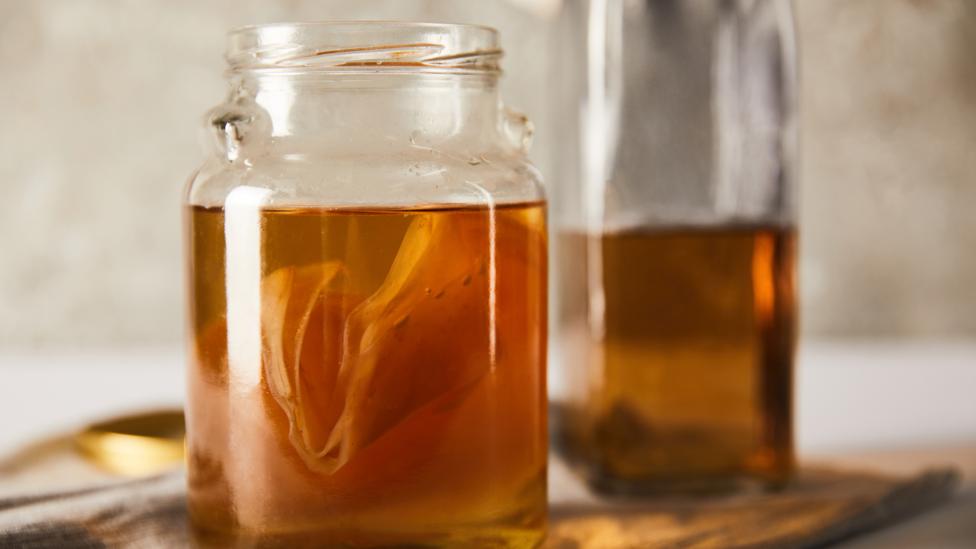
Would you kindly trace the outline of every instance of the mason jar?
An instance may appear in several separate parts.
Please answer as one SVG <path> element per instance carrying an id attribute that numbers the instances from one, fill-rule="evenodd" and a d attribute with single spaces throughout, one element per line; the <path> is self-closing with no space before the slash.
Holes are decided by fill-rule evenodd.
<path id="1" fill-rule="evenodd" d="M 795 62 L 792 6 L 788 0 L 646 0 L 630 2 L 566 1 L 560 23 L 562 66 L 557 69 L 559 157 L 554 163 L 553 215 L 557 281 L 552 396 L 556 404 L 555 439 L 563 455 L 600 491 L 636 493 L 725 491 L 747 484 L 782 486 L 794 469 L 793 430 L 793 368 L 796 315 Z"/>
<path id="2" fill-rule="evenodd" d="M 496 30 L 479 26 L 382 22 L 251 25 L 229 33 L 227 99 L 206 116 L 213 151 L 189 182 L 185 198 L 189 285 L 189 359 L 187 412 L 188 510 L 197 539 L 217 545 L 412 546 L 533 546 L 541 541 L 546 521 L 546 204 L 539 174 L 526 157 L 531 130 L 526 118 L 501 106 L 498 87 L 500 50 Z"/>

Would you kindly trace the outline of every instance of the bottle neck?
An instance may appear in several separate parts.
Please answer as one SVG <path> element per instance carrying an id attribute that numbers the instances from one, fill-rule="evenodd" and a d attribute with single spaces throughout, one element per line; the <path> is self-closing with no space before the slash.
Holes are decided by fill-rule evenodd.
<path id="1" fill-rule="evenodd" d="M 498 140 L 503 119 L 496 77 L 481 75 L 399 74 L 317 77 L 312 75 L 244 75 L 235 79 L 229 104 L 251 111 L 259 134 L 265 135 L 270 145 L 287 149 L 328 146 L 332 152 L 373 150 L 403 147 L 442 147 L 454 142 L 473 147 L 484 147 Z"/>

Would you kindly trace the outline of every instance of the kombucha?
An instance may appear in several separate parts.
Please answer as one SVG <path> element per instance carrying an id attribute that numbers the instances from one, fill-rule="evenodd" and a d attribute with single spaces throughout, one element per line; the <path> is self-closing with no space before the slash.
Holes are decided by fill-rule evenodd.
<path id="1" fill-rule="evenodd" d="M 492 207 L 431 207 L 410 209 L 257 209 L 249 213 L 194 207 L 189 210 L 191 333 L 188 416 L 189 511 L 198 539 L 216 546 L 301 546 L 532 547 L 541 542 L 546 520 L 546 239 L 544 206 L 538 202 Z"/>
<path id="2" fill-rule="evenodd" d="M 559 252 L 564 282 L 560 293 L 561 354 L 575 391 L 559 412 L 556 440 L 571 460 L 583 469 L 595 487 L 612 492 L 699 491 L 725 490 L 748 478 L 775 486 L 786 481 L 794 466 L 792 431 L 792 380 L 796 305 L 794 295 L 795 239 L 793 230 L 779 227 L 729 227 L 632 231 L 593 236 L 573 232 L 561 235 Z"/>

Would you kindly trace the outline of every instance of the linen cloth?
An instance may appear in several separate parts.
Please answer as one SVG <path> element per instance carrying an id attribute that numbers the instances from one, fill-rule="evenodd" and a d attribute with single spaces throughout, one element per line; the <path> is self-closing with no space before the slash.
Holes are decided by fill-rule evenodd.
<path id="1" fill-rule="evenodd" d="M 908 478 L 816 469 L 804 470 L 790 487 L 778 492 L 741 494 L 727 497 L 608 500 L 562 488 L 575 481 L 564 467 L 557 466 L 552 478 L 550 533 L 544 548 L 735 547 L 819 547 L 914 516 L 950 498 L 959 482 L 959 473 L 951 468 L 929 470 Z M 65 548 L 165 548 L 193 546 L 193 538 L 186 524 L 185 473 L 180 471 L 133 481 L 113 482 L 71 491 L 0 499 L 0 546 L 32 549 Z"/>

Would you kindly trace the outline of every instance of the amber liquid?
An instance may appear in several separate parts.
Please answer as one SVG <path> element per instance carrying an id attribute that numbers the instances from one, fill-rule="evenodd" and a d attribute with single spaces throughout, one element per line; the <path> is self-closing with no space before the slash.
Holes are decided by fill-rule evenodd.
<path id="1" fill-rule="evenodd" d="M 542 540 L 546 517 L 546 237 L 543 205 L 536 203 L 495 207 L 359 210 L 290 209 L 245 211 L 192 208 L 188 215 L 191 260 L 191 360 L 188 403 L 189 511 L 200 544 L 217 546 L 350 547 L 385 546 L 435 547 L 444 546 L 533 547 Z"/>
<path id="2" fill-rule="evenodd" d="M 571 459 L 583 468 L 596 488 L 620 492 L 726 490 L 753 478 L 773 487 L 787 481 L 794 467 L 792 432 L 792 383 L 796 309 L 794 292 L 795 240 L 793 230 L 767 227 L 716 228 L 625 232 L 592 237 L 582 234 L 564 234 L 560 241 L 562 287 L 560 317 L 563 351 L 568 370 L 577 372 L 577 396 L 560 409 L 556 439 Z"/>

